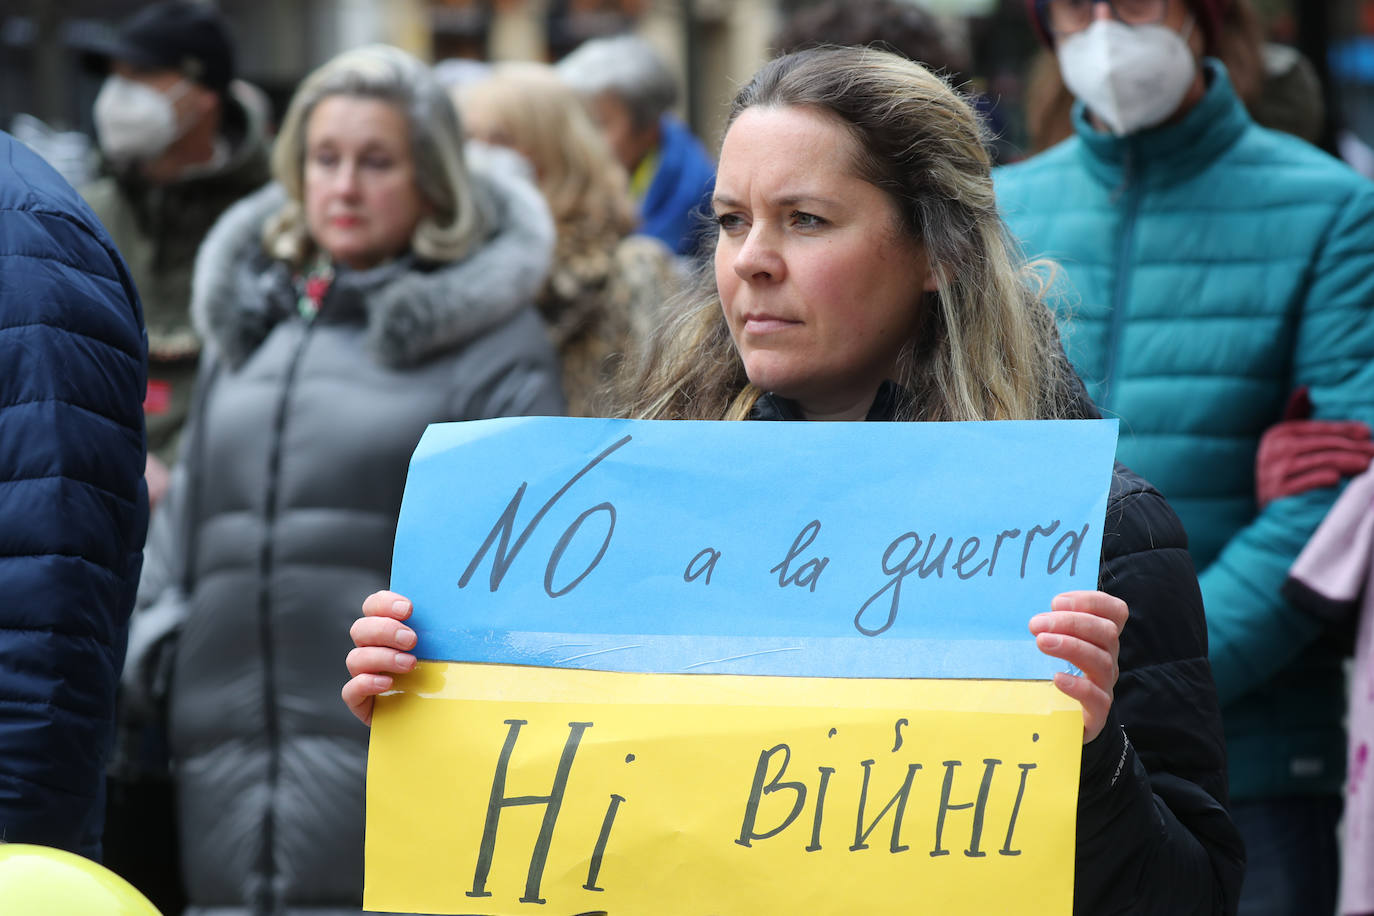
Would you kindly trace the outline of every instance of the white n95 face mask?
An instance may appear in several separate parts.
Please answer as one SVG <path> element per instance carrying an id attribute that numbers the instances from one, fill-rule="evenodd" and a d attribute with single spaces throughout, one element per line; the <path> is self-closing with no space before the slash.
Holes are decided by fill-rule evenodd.
<path id="1" fill-rule="evenodd" d="M 1060 41 L 1057 50 L 1061 74 L 1068 89 L 1116 135 L 1126 135 L 1162 123 L 1176 111 L 1195 79 L 1198 66 L 1186 39 L 1194 23 L 1191 19 L 1183 35 L 1162 24 L 1128 25 L 1114 19 L 1101 19 Z"/>
<path id="2" fill-rule="evenodd" d="M 95 101 L 93 114 L 99 145 L 107 157 L 118 163 L 154 160 L 182 134 L 178 124 L 174 103 L 187 88 L 184 81 L 172 88 L 170 96 L 142 83 L 112 74 L 105 81 Z"/>

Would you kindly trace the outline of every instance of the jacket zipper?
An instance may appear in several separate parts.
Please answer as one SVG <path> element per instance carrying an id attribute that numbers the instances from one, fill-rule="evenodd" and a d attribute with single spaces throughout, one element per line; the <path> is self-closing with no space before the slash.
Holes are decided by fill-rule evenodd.
<path id="1" fill-rule="evenodd" d="M 1108 349 L 1108 360 L 1105 367 L 1102 408 L 1114 412 L 1117 392 L 1116 376 L 1120 358 L 1131 274 L 1131 254 L 1141 197 L 1136 171 L 1137 154 L 1133 145 L 1128 142 L 1123 160 L 1122 179 L 1116 191 L 1116 196 L 1125 195 L 1125 210 L 1117 250 Z"/>
<path id="2" fill-rule="evenodd" d="M 277 871 L 275 859 L 276 799 L 280 774 L 281 735 L 276 697 L 275 654 L 271 616 L 271 581 L 274 532 L 278 511 L 278 499 L 284 435 L 288 406 L 301 360 L 310 339 L 314 324 L 306 323 L 287 368 L 273 423 L 264 508 L 265 517 L 264 536 L 260 557 L 260 583 L 258 599 L 258 628 L 264 671 L 264 721 L 269 752 L 267 759 L 267 805 L 263 813 L 262 844 L 259 864 L 263 882 L 253 908 L 259 916 L 269 916 L 279 911 L 282 903 L 277 897 L 275 882 Z"/>

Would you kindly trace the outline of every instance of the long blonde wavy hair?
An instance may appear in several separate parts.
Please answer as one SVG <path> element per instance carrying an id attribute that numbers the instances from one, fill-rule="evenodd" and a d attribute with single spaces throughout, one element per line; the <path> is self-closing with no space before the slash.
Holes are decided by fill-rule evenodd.
<path id="1" fill-rule="evenodd" d="M 550 207 L 561 238 L 578 235 L 623 237 L 634 228 L 635 216 L 626 173 L 585 110 L 579 96 L 560 80 L 552 66 L 531 62 L 503 62 L 494 65 L 488 78 L 458 87 L 453 96 L 474 136 L 521 151 L 534 168 L 536 181 Z"/>
<path id="2" fill-rule="evenodd" d="M 895 380 L 905 392 L 898 420 L 981 420 L 1054 418 L 1069 414 L 1070 374 L 1052 314 L 1044 301 L 1045 275 L 1024 261 L 999 215 L 990 174 L 991 164 L 980 119 L 963 98 L 938 76 L 902 57 L 872 48 L 807 49 L 767 63 L 735 97 L 727 125 L 750 107 L 803 107 L 833 118 L 853 135 L 855 174 L 887 193 L 899 210 L 902 231 L 923 245 L 940 289 L 923 295 L 917 330 L 900 355 Z M 616 399 L 622 416 L 664 419 L 739 419 L 747 416 L 762 392 L 750 383 L 729 332 L 710 270 L 704 270 L 688 300 L 672 310 L 678 316 L 661 329 L 634 370 L 621 376 Z"/>

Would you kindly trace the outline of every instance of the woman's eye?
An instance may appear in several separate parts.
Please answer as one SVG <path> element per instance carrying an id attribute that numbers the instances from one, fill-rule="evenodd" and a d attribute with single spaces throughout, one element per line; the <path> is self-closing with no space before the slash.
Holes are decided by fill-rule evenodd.
<path id="1" fill-rule="evenodd" d="M 320 166 L 330 167 L 338 163 L 338 156 L 331 151 L 321 150 L 313 153 L 310 158 L 313 163 Z"/>
<path id="2" fill-rule="evenodd" d="M 360 162 L 366 168 L 378 170 L 384 170 L 388 169 L 392 166 L 394 161 L 391 157 L 379 156 L 367 156 Z"/>
<path id="3" fill-rule="evenodd" d="M 791 219 L 794 225 L 803 228 L 816 228 L 826 224 L 827 221 L 823 218 L 812 214 L 801 211 L 794 211 L 791 215 Z"/>
<path id="4" fill-rule="evenodd" d="M 740 215 L 733 213 L 719 214 L 715 218 L 717 223 L 722 231 L 728 232 L 741 227 L 743 224 L 743 219 Z"/>

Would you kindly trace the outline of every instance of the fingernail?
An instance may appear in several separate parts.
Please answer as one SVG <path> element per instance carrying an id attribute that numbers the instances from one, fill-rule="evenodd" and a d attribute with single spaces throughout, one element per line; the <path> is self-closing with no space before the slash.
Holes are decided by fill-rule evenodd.
<path id="1" fill-rule="evenodd" d="M 1073 608 L 1073 600 L 1067 596 L 1060 595 L 1052 599 L 1051 606 L 1052 610 L 1059 611 L 1071 611 Z"/>
<path id="2" fill-rule="evenodd" d="M 1059 648 L 1063 641 L 1059 635 L 1051 634 L 1041 634 L 1038 638 L 1042 648 L 1047 649 L 1055 649 Z"/>
<path id="3" fill-rule="evenodd" d="M 394 658 L 394 666 L 406 671 L 410 670 L 415 664 L 416 660 L 414 656 L 406 653 L 397 652 Z"/>
<path id="4" fill-rule="evenodd" d="M 414 631 L 409 629 L 402 629 L 397 632 L 396 639 L 397 643 L 401 648 L 408 649 L 414 647 L 417 641 L 417 637 Z"/>
<path id="5" fill-rule="evenodd" d="M 411 605 L 409 601 L 403 600 L 397 600 L 393 602 L 392 610 L 398 614 L 405 614 L 411 609 Z"/>
<path id="6" fill-rule="evenodd" d="M 392 677 L 381 675 L 374 675 L 372 678 L 372 686 L 382 690 L 389 689 L 392 683 Z"/>
<path id="7" fill-rule="evenodd" d="M 1049 619 L 1049 615 L 1045 613 L 1040 613 L 1035 615 L 1031 618 L 1030 623 L 1032 626 L 1041 625 L 1046 625 Z"/>

